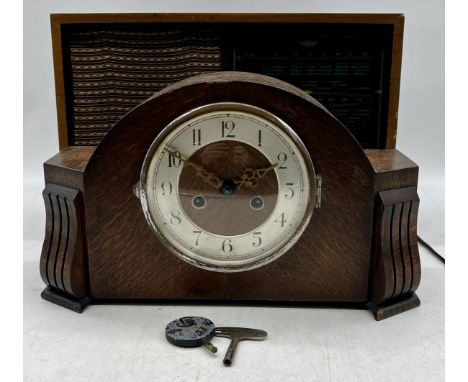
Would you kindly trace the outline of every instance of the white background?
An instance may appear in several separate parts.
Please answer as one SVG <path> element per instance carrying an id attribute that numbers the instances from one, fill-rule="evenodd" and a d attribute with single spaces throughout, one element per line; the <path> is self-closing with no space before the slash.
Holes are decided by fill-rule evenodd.
<path id="1" fill-rule="evenodd" d="M 444 2 L 435 0 L 379 1 L 259 1 L 102 1 L 90 0 L 77 2 L 24 0 L 24 232 L 25 380 L 78 380 L 81 374 L 85 380 L 141 380 L 157 378 L 161 380 L 226 379 L 275 380 L 320 380 L 441 380 L 443 371 L 444 269 L 422 250 L 423 280 L 419 293 L 423 303 L 420 308 L 380 323 L 373 322 L 367 312 L 351 311 L 290 309 L 190 307 L 92 307 L 82 315 L 75 315 L 38 298 L 43 285 L 38 275 L 38 264 L 45 220 L 41 195 L 43 180 L 42 163 L 58 151 L 58 144 L 49 13 L 100 12 L 300 12 L 404 13 L 406 17 L 400 99 L 397 148 L 420 165 L 419 193 L 421 198 L 419 234 L 440 252 L 444 252 Z M 218 359 L 208 359 L 201 349 L 181 353 L 178 348 L 169 350 L 160 335 L 158 325 L 184 314 L 192 313 L 210 316 L 217 324 L 253 326 L 268 330 L 272 338 L 261 344 L 242 344 L 230 375 L 226 373 Z M 226 344 L 220 339 L 217 343 L 223 355 Z M 170 354 L 172 358 L 157 359 L 162 354 Z"/>

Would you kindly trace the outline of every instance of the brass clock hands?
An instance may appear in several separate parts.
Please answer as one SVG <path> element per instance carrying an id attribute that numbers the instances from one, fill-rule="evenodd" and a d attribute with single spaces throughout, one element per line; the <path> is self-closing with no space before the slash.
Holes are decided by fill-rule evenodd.
<path id="1" fill-rule="evenodd" d="M 277 167 L 279 163 L 276 163 L 266 168 L 254 169 L 249 168 L 245 169 L 239 180 L 234 180 L 234 182 L 239 188 L 243 186 L 247 188 L 255 188 L 258 184 L 258 180 L 264 176 L 270 171 Z"/>
<path id="2" fill-rule="evenodd" d="M 175 158 L 183 162 L 185 166 L 189 166 L 195 169 L 196 175 L 202 178 L 207 183 L 220 190 L 224 182 L 215 174 L 207 170 L 200 165 L 182 157 L 180 153 L 174 150 L 166 149 L 164 150 L 166 151 Z M 248 188 L 256 188 L 258 184 L 258 180 L 266 175 L 270 171 L 277 167 L 279 163 L 276 163 L 268 167 L 256 169 L 246 168 L 238 181 L 233 179 L 234 184 L 239 188 L 243 187 Z"/>
<path id="3" fill-rule="evenodd" d="M 196 175 L 200 177 L 207 183 L 218 189 L 222 186 L 223 181 L 214 173 L 207 170 L 201 166 L 187 159 L 182 158 L 181 154 L 179 152 L 172 150 L 166 148 L 165 150 L 172 156 L 180 160 L 187 166 L 194 168 L 196 172 Z"/>

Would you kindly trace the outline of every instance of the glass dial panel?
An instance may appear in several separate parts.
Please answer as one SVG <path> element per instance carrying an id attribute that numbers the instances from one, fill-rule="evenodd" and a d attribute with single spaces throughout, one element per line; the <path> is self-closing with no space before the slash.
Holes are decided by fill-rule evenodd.
<path id="1" fill-rule="evenodd" d="M 225 103 L 206 106 L 192 111 L 171 123 L 156 139 L 149 150 L 142 170 L 140 198 L 149 223 L 172 251 L 185 260 L 199 267 L 221 271 L 238 271 L 250 269 L 266 264 L 283 254 L 299 237 L 311 216 L 315 194 L 314 170 L 308 153 L 301 141 L 286 124 L 266 111 L 251 106 L 231 103 Z"/>

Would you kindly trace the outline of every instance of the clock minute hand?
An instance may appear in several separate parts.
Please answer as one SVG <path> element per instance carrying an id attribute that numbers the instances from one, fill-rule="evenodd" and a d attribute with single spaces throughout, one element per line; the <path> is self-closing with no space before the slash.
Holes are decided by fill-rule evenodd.
<path id="1" fill-rule="evenodd" d="M 165 152 L 166 150 L 169 154 L 183 162 L 185 166 L 188 166 L 194 168 L 196 172 L 196 175 L 200 177 L 207 183 L 208 183 L 219 190 L 222 184 L 222 180 L 214 173 L 207 170 L 200 165 L 182 157 L 180 153 L 176 151 L 165 148 Z"/>
<path id="2" fill-rule="evenodd" d="M 280 163 L 276 163 L 268 167 L 254 170 L 250 168 L 245 169 L 239 180 L 235 180 L 234 182 L 239 188 L 243 186 L 247 188 L 255 188 L 258 184 L 258 180 L 264 176 L 270 171 L 277 167 Z"/>

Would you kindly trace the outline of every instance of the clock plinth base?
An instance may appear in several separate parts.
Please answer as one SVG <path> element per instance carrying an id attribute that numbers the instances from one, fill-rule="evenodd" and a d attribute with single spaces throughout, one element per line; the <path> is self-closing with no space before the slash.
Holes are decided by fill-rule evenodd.
<path id="1" fill-rule="evenodd" d="M 82 313 L 83 311 L 92 301 L 90 297 L 86 297 L 82 299 L 76 299 L 66 294 L 48 286 L 42 291 L 41 296 L 44 300 L 51 302 L 68 309 L 73 311 L 77 313 Z"/>
<path id="2" fill-rule="evenodd" d="M 393 316 L 402 313 L 420 306 L 420 301 L 418 297 L 414 292 L 412 294 L 403 298 L 398 300 L 390 301 L 386 303 L 378 305 L 372 302 L 369 303 L 368 306 L 374 316 L 375 320 L 379 321 Z"/>

